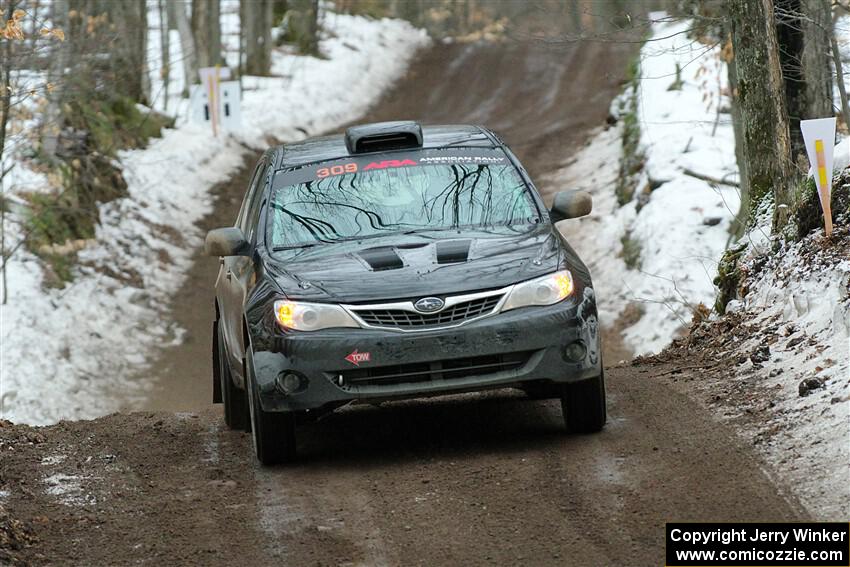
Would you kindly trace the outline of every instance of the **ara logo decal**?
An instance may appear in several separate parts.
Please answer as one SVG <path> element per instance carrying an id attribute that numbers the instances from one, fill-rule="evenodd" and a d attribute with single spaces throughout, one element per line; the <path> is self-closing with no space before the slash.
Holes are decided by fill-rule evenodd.
<path id="1" fill-rule="evenodd" d="M 362 169 L 365 171 L 367 170 L 393 168 L 408 166 L 414 166 L 419 164 L 417 162 L 410 159 L 403 160 L 386 160 L 379 162 L 372 162 Z"/>
<path id="2" fill-rule="evenodd" d="M 358 367 L 361 362 L 371 362 L 371 352 L 359 352 L 356 348 L 354 351 L 345 357 L 344 359 Z"/>

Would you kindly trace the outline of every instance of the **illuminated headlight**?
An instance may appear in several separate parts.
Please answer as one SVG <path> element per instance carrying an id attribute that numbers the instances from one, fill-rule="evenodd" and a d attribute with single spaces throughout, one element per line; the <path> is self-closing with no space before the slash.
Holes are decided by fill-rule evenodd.
<path id="1" fill-rule="evenodd" d="M 360 327 L 340 305 L 298 302 L 279 300 L 274 303 L 274 311 L 277 322 L 282 328 L 301 331 L 312 331 L 335 327 Z"/>
<path id="2" fill-rule="evenodd" d="M 502 311 L 528 306 L 552 305 L 561 301 L 571 295 L 574 289 L 573 279 L 569 270 L 563 270 L 518 284 L 514 286 L 502 307 Z"/>

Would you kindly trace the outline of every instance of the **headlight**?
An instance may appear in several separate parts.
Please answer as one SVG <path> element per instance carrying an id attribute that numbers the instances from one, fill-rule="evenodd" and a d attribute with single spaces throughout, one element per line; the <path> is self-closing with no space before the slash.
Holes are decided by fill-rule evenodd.
<path id="1" fill-rule="evenodd" d="M 573 279 L 569 270 L 563 270 L 515 285 L 511 291 L 503 306 L 502 311 L 528 306 L 543 305 L 551 305 L 559 302 L 571 295 L 574 289 Z"/>
<path id="2" fill-rule="evenodd" d="M 337 305 L 299 302 L 284 300 L 279 300 L 274 302 L 274 311 L 277 322 L 282 328 L 301 331 L 312 331 L 334 327 L 359 327 L 352 317 L 341 307 Z"/>

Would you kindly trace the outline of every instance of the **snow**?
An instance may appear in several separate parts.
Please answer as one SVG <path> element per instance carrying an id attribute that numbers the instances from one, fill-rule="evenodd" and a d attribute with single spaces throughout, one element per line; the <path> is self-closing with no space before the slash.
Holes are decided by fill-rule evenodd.
<path id="1" fill-rule="evenodd" d="M 76 475 L 70 475 L 62 473 L 57 473 L 44 478 L 43 481 L 47 486 L 45 493 L 55 498 L 64 505 L 71 507 L 81 507 L 96 504 L 96 498 L 92 495 L 85 492 L 82 485 L 84 480 L 87 480 L 87 477 Z"/>
<path id="2" fill-rule="evenodd" d="M 404 73 L 415 51 L 429 41 L 425 33 L 402 21 L 327 14 L 321 49 L 326 58 L 295 56 L 284 48 L 274 50 L 273 77 L 244 77 L 243 128 L 227 137 L 213 138 L 209 129 L 179 117 L 177 129 L 166 130 L 144 150 L 123 151 L 119 155 L 130 197 L 100 206 L 102 224 L 97 228 L 96 239 L 80 252 L 73 282 L 60 289 L 45 289 L 43 266 L 37 258 L 21 247 L 8 264 L 8 303 L 0 308 L 0 417 L 18 422 L 43 425 L 65 419 L 90 419 L 137 404 L 150 386 L 140 375 L 153 347 L 180 342 L 183 330 L 168 322 L 167 306 L 204 238 L 195 223 L 212 210 L 211 186 L 228 178 L 242 163 L 247 148 L 265 148 L 271 138 L 290 141 L 325 131 L 362 115 L 394 80 Z M 150 30 L 150 53 L 159 55 L 159 30 Z M 172 38 L 172 61 L 180 62 L 179 42 Z M 19 225 L 10 223 L 8 239 L 20 238 Z M 46 180 L 33 174 L 29 184 L 46 186 Z M 170 104 L 168 109 L 186 113 L 185 105 Z M 152 60 L 151 77 L 159 76 Z"/>
<path id="3" fill-rule="evenodd" d="M 850 255 L 835 262 L 824 260 L 824 253 L 818 249 L 824 245 L 823 231 L 819 230 L 779 255 L 773 256 L 759 274 L 749 282 L 750 290 L 742 302 L 741 309 L 760 332 L 739 348 L 744 352 L 750 351 L 762 342 L 765 331 L 779 325 L 782 337 L 770 347 L 771 357 L 761 368 L 753 368 L 753 379 L 762 391 L 770 392 L 774 404 L 768 418 L 757 431 L 744 431 L 747 436 L 766 435 L 770 442 L 760 447 L 766 458 L 801 497 L 802 502 L 819 518 L 837 520 L 850 515 L 850 395 Z M 798 390 L 801 380 L 815 378 L 823 384 L 803 397 Z M 743 261 L 750 264 L 762 254 L 761 250 L 749 248 Z M 750 368 L 742 367 L 741 374 L 747 374 Z"/>
<path id="4" fill-rule="evenodd" d="M 612 191 L 617 175 L 617 162 L 621 153 L 620 127 L 601 132 L 577 155 L 577 159 L 548 180 L 561 186 L 587 190 L 594 196 L 594 214 L 584 220 L 563 222 L 561 227 L 590 268 L 600 301 L 600 318 L 611 326 L 630 304 L 639 306 L 642 317 L 622 330 L 625 343 L 636 354 L 661 351 L 690 320 L 693 309 L 701 303 L 712 307 L 716 292 L 713 279 L 729 238 L 729 228 L 741 201 L 738 189 L 730 185 L 715 185 L 686 174 L 686 170 L 717 179 L 734 181 L 737 177 L 731 116 L 722 112 L 729 105 L 725 97 L 726 69 L 718 50 L 688 38 L 689 21 L 654 24 L 653 37 L 641 50 L 641 77 L 637 91 L 640 144 L 647 159 L 633 200 L 620 208 Z M 640 266 L 629 270 L 621 258 L 625 236 L 640 248 Z M 650 182 L 658 187 L 650 192 L 644 206 L 639 205 L 640 192 L 649 189 Z M 669 90 L 676 78 L 676 65 L 681 69 L 681 89 Z"/>

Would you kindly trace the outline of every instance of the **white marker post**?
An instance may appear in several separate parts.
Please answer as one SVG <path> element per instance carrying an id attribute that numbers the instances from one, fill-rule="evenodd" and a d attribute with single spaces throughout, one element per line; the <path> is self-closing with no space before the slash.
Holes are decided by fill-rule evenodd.
<path id="1" fill-rule="evenodd" d="M 218 114 L 219 100 L 219 87 L 221 79 L 219 66 L 199 68 L 200 79 L 207 95 L 209 118 L 212 128 L 214 136 L 217 136 L 219 120 Z"/>
<path id="2" fill-rule="evenodd" d="M 832 232 L 831 193 L 836 124 L 836 117 L 822 119 L 802 120 L 800 124 L 808 157 L 810 162 L 824 215 L 825 229 L 825 236 L 830 236 Z"/>
<path id="3" fill-rule="evenodd" d="M 201 84 L 192 86 L 190 90 L 191 94 L 191 116 L 193 121 L 200 123 L 209 123 L 216 137 L 220 131 L 231 131 L 239 128 L 241 119 L 240 106 L 240 90 L 238 81 L 230 81 L 230 69 L 226 67 L 209 67 L 199 69 Z"/>

